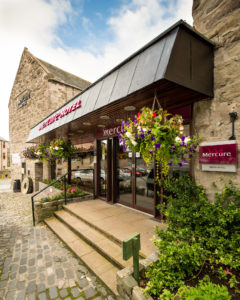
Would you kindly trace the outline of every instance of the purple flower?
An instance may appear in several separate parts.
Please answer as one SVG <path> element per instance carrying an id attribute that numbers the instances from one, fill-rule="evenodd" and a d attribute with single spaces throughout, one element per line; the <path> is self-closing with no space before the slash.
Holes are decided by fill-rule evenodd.
<path id="1" fill-rule="evenodd" d="M 118 132 L 118 138 L 122 137 L 121 136 L 120 132 L 119 134 Z"/>
<path id="2" fill-rule="evenodd" d="M 149 134 L 151 134 L 151 131 L 149 130 L 146 132 Z"/>
<path id="3" fill-rule="evenodd" d="M 121 124 L 122 132 L 124 129 L 124 123 Z"/>
<path id="4" fill-rule="evenodd" d="M 134 124 L 137 124 L 137 120 L 134 120 Z"/>
<path id="5" fill-rule="evenodd" d="M 181 168 L 183 165 L 180 161 L 178 164 Z"/>
<path id="6" fill-rule="evenodd" d="M 126 149 L 126 146 L 124 144 L 123 146 L 123 150 L 125 153 Z"/>
<path id="7" fill-rule="evenodd" d="M 185 136 L 182 136 L 181 139 L 183 142 L 185 140 Z"/>
<path id="8" fill-rule="evenodd" d="M 193 153 L 197 152 L 195 151 L 197 150 L 192 150 Z"/>
<path id="9" fill-rule="evenodd" d="M 149 150 L 149 153 L 152 154 L 153 154 L 153 150 Z"/>
<path id="10" fill-rule="evenodd" d="M 143 140 L 144 138 L 144 134 L 142 133 L 141 132 L 140 136 Z"/>
<path id="11" fill-rule="evenodd" d="M 161 145 L 162 144 L 157 143 L 156 145 L 155 143 L 155 148 L 158 149 L 160 149 Z"/>
<path id="12" fill-rule="evenodd" d="M 170 149 L 175 150 L 176 150 L 176 145 L 174 145 L 170 147 Z"/>
<path id="13" fill-rule="evenodd" d="M 179 145 L 181 146 L 185 146 L 185 143 L 183 142 Z"/>
<path id="14" fill-rule="evenodd" d="M 174 164 L 171 162 L 169 162 L 168 165 L 171 166 Z"/>
<path id="15" fill-rule="evenodd" d="M 126 125 L 129 125 L 129 123 L 130 122 L 126 121 Z"/>
<path id="16" fill-rule="evenodd" d="M 151 135 L 151 141 L 154 141 L 155 140 L 155 136 L 153 135 Z"/>
<path id="17" fill-rule="evenodd" d="M 136 132 L 135 135 L 136 139 L 138 136 L 138 134 Z"/>
<path id="18" fill-rule="evenodd" d="M 191 154 L 189 154 L 189 158 L 192 158 L 194 156 Z"/>

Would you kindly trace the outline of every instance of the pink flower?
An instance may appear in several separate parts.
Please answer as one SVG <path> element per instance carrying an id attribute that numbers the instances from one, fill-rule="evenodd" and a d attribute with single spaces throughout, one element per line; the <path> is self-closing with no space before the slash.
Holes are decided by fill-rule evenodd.
<path id="1" fill-rule="evenodd" d="M 227 276 L 229 273 L 229 269 L 227 267 L 226 270 L 225 275 Z"/>
<path id="2" fill-rule="evenodd" d="M 71 191 L 72 195 L 76 190 L 77 189 L 72 189 Z"/>

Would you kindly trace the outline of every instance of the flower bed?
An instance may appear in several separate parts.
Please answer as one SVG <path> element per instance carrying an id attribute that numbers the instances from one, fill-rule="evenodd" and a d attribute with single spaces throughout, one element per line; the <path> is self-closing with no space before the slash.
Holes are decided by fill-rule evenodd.
<path id="1" fill-rule="evenodd" d="M 64 196 L 63 190 L 63 186 L 58 184 L 54 184 L 54 186 L 50 187 L 44 191 L 35 198 L 34 209 L 35 213 L 36 223 L 42 222 L 45 218 L 51 217 L 55 211 L 62 209 L 65 201 Z M 93 195 L 89 193 L 78 190 L 76 188 L 68 186 L 69 190 L 67 194 L 67 202 L 75 202 L 82 201 L 90 199 L 93 199 Z M 40 189 L 46 187 L 52 181 L 45 180 L 45 183 L 40 183 Z"/>

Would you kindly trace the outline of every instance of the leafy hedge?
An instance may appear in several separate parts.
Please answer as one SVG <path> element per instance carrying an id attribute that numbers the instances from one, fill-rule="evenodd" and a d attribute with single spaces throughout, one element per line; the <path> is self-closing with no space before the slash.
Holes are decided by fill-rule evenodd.
<path id="1" fill-rule="evenodd" d="M 161 299 L 174 299 L 174 295 L 179 288 L 186 285 L 188 281 L 200 278 L 202 271 L 208 267 L 211 273 L 211 277 L 222 281 L 229 289 L 233 293 L 239 293 L 240 299 L 240 279 L 238 275 L 240 270 L 240 191 L 229 181 L 229 185 L 224 187 L 222 193 L 216 193 L 215 202 L 209 202 L 202 186 L 195 184 L 188 176 L 184 175 L 176 179 L 170 179 L 166 180 L 164 186 L 167 195 L 167 206 L 163 208 L 169 228 L 165 231 L 156 228 L 156 236 L 154 242 L 161 254 L 158 262 L 150 267 L 145 274 L 148 279 L 147 286 L 145 292 Z M 196 299 L 194 298 L 179 298 L 182 299 Z M 231 299 L 229 298 L 218 298 L 221 299 Z"/>

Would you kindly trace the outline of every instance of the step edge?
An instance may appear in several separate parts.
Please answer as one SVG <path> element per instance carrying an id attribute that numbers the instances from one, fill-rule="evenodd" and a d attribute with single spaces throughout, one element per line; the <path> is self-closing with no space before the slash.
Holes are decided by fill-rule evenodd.
<path id="1" fill-rule="evenodd" d="M 44 219 L 44 222 L 53 233 L 62 241 L 71 252 L 83 262 L 100 281 L 114 294 L 112 295 L 118 296 L 118 295 L 100 276 L 101 275 L 96 274 L 94 270 L 84 261 L 84 257 L 80 257 L 71 246 L 70 246 L 61 238 L 60 234 L 57 233 L 51 226 L 47 221 L 49 219 Z M 63 225 L 65 226 L 70 230 L 65 224 Z M 60 220 L 57 221 L 61 222 Z M 111 263 L 110 260 L 109 263 Z M 73 233 L 75 234 L 74 231 Z M 104 258 L 107 260 L 105 257 Z"/>
<path id="2" fill-rule="evenodd" d="M 117 260 L 108 253 L 101 248 L 82 233 L 80 232 L 76 229 L 69 223 L 60 216 L 55 213 L 54 212 L 55 217 L 59 220 L 80 238 L 90 246 L 94 249 L 101 255 L 110 262 L 116 267 L 120 269 L 122 269 L 126 267 L 128 265 L 123 265 Z M 106 238 L 107 238 L 104 234 L 103 236 Z M 89 227 L 93 228 L 90 226 L 89 226 Z M 114 242 L 113 243 L 116 245 Z"/>
<path id="3" fill-rule="evenodd" d="M 112 241 L 114 242 L 119 246 L 123 245 L 122 244 L 122 241 L 117 238 L 111 234 L 109 233 L 108 233 L 97 226 L 91 223 L 67 207 L 67 205 L 63 205 L 63 210 L 65 210 L 75 217 L 83 222 L 89 226 L 94 229 L 108 238 Z M 140 258 L 143 259 L 147 258 L 147 255 L 145 254 L 140 250 L 139 253 Z"/>

